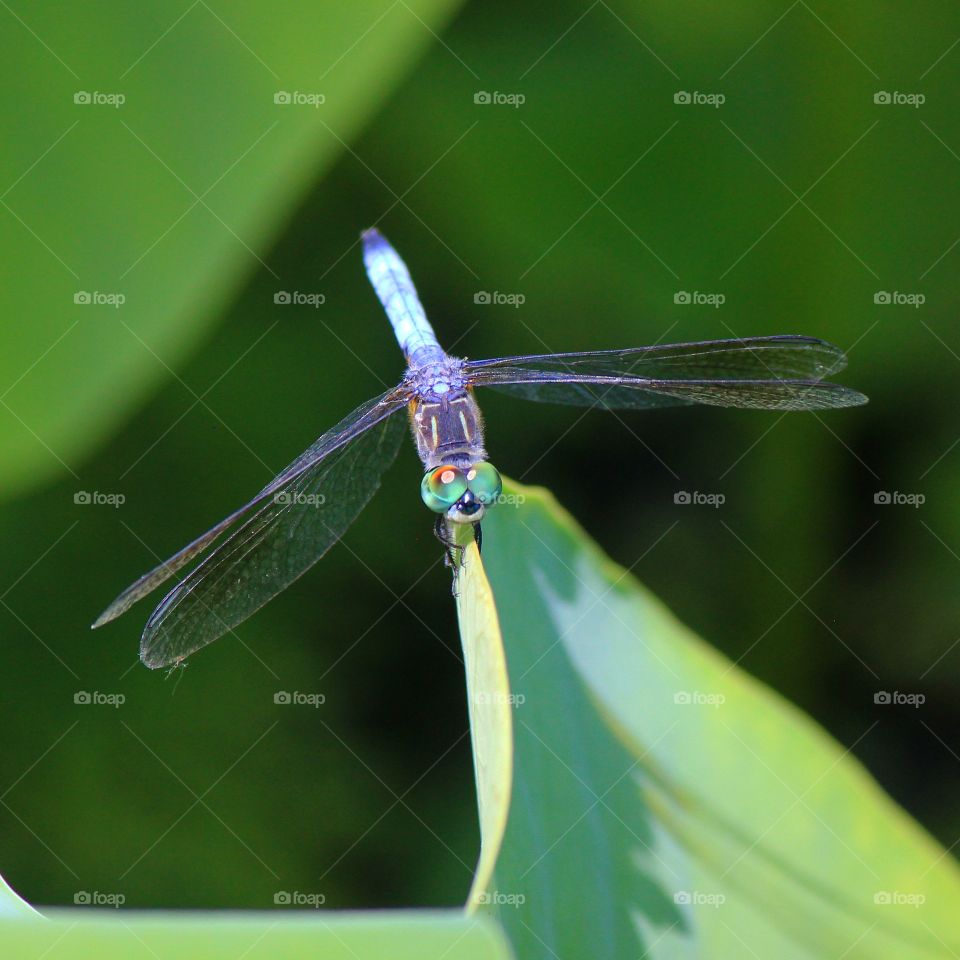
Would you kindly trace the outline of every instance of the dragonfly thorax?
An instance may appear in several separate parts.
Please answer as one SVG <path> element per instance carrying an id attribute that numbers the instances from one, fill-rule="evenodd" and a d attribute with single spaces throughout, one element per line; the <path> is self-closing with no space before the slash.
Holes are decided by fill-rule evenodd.
<path id="1" fill-rule="evenodd" d="M 410 403 L 411 426 L 418 453 L 427 471 L 441 465 L 450 465 L 465 469 L 475 463 L 486 459 L 484 444 L 482 415 L 472 394 L 464 386 L 455 391 L 443 392 L 428 399 L 416 397 Z"/>
<path id="2" fill-rule="evenodd" d="M 467 393 L 467 383 L 464 373 L 464 361 L 441 353 L 439 358 L 422 365 L 411 365 L 407 370 L 406 381 L 415 396 L 425 401 L 437 402 L 457 398 Z"/>
<path id="3" fill-rule="evenodd" d="M 463 360 L 445 356 L 422 366 L 408 369 L 406 380 L 411 389 L 410 416 L 412 431 L 420 458 L 427 470 L 446 463 L 463 468 L 485 458 L 482 416 L 463 373 Z"/>

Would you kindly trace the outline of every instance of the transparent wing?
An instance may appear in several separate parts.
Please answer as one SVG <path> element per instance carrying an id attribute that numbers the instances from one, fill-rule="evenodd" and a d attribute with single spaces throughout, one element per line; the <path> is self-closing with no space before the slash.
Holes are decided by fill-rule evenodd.
<path id="1" fill-rule="evenodd" d="M 613 374 L 638 376 L 656 379 L 755 379 L 759 377 L 814 379 L 818 380 L 839 372 L 846 366 L 846 358 L 840 348 L 821 339 L 796 335 L 769 336 L 656 345 L 624 349 L 518 356 L 467 362 L 468 369 L 476 371 L 522 367 L 608 375 Z"/>
<path id="2" fill-rule="evenodd" d="M 361 406 L 325 434 L 272 481 L 257 496 L 123 591 L 94 623 L 94 628 L 114 619 L 209 548 L 242 517 L 243 522 L 164 598 L 148 620 L 141 641 L 141 658 L 149 667 L 160 667 L 180 660 L 234 627 L 300 576 L 338 540 L 377 490 L 381 474 L 396 456 L 404 430 L 404 419 L 390 416 L 407 406 L 407 393 L 399 388 Z"/>
<path id="3" fill-rule="evenodd" d="M 839 347 L 815 338 L 784 335 L 675 344 L 617 350 L 523 356 L 465 362 L 465 372 L 472 386 L 491 386 L 531 400 L 612 409 L 637 409 L 683 404 L 703 404 L 743 408 L 803 410 L 850 406 L 866 402 L 866 397 L 856 391 L 820 380 L 843 369 L 847 361 Z"/>

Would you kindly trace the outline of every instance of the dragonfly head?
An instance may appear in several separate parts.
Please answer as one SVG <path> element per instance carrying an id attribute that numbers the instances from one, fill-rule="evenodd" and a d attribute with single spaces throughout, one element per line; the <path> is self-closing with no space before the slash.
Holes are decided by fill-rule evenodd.
<path id="1" fill-rule="evenodd" d="M 421 496 L 428 508 L 438 514 L 444 514 L 450 522 L 475 524 L 483 518 L 486 508 L 495 503 L 502 490 L 502 482 L 498 471 L 489 462 L 481 461 L 472 465 L 465 470 L 453 465 L 441 465 L 426 472 L 421 484 Z"/>

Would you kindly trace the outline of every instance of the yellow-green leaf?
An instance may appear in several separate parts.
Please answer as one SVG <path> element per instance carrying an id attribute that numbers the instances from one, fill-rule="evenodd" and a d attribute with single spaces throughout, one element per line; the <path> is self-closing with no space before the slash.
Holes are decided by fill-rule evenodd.
<path id="1" fill-rule="evenodd" d="M 122 960 L 140 956 L 160 960 L 270 960 L 281 957 L 287 960 L 440 960 L 455 957 L 464 960 L 510 960 L 501 932 L 484 917 L 467 917 L 459 911 L 405 911 L 340 914 L 321 911 L 261 914 L 202 914 L 174 913 L 149 915 L 79 909 L 54 911 L 48 920 L 0 920 L 0 953 L 5 957 L 43 957 L 47 960 Z"/>
<path id="2" fill-rule="evenodd" d="M 458 571 L 456 581 L 458 615 L 463 646 L 481 836 L 481 854 L 468 901 L 468 909 L 472 910 L 485 902 L 506 826 L 511 794 L 513 759 L 513 739 L 510 689 L 502 638 L 496 609 L 481 558 L 474 542 L 465 548 L 464 562 Z"/>
<path id="3" fill-rule="evenodd" d="M 850 960 L 954 957 L 960 949 L 960 876 L 953 858 L 887 797 L 856 759 L 800 711 L 740 670 L 693 634 L 626 572 L 607 559 L 547 493 L 517 487 L 521 505 L 497 508 L 484 523 L 484 562 L 493 588 L 515 701 L 514 783 L 508 825 L 488 891 L 519 957 L 784 958 L 844 957 Z"/>

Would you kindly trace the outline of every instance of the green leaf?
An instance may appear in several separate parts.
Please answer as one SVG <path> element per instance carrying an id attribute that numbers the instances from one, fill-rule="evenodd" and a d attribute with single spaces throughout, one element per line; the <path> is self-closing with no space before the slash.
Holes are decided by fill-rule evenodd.
<path id="1" fill-rule="evenodd" d="M 468 900 L 468 908 L 472 910 L 484 902 L 501 847 L 508 817 L 512 784 L 513 746 L 510 688 L 502 637 L 493 597 L 476 544 L 471 541 L 465 549 L 464 562 L 458 571 L 456 582 L 458 616 L 463 644 L 469 713 L 481 833 L 481 854 Z"/>
<path id="2" fill-rule="evenodd" d="M 0 918 L 19 916 L 39 916 L 28 903 L 20 898 L 14 890 L 8 885 L 1 875 L 0 878 Z"/>
<path id="3" fill-rule="evenodd" d="M 955 862 L 887 797 L 856 760 L 797 709 L 745 674 L 685 628 L 628 574 L 605 557 L 545 491 L 513 487 L 524 502 L 515 508 L 499 507 L 485 520 L 484 560 L 496 600 L 514 697 L 515 762 L 509 822 L 487 896 L 520 957 L 769 957 L 922 958 L 955 956 L 960 946 L 960 878 Z"/>
<path id="4" fill-rule="evenodd" d="M 227 5 L 145 6 L 132 18 L 128 5 L 114 0 L 92 8 L 40 2 L 8 14 L 0 122 L 10 134 L 0 157 L 0 252 L 8 281 L 0 286 L 0 309 L 7 325 L 0 367 L 0 492 L 5 495 L 62 471 L 78 471 L 82 457 L 125 418 L 201 339 L 243 279 L 257 269 L 268 271 L 278 292 L 289 288 L 280 265 L 268 263 L 270 244 L 305 191 L 344 149 L 457 5 L 449 0 L 416 0 L 391 6 L 378 0 L 323 6 L 299 0 L 279 7 L 247 0 Z M 278 94 L 314 96 L 316 104 L 274 102 Z"/>
<path id="5" fill-rule="evenodd" d="M 149 916 L 118 911 L 110 913 L 80 909 L 54 911 L 48 920 L 0 920 L 0 953 L 6 957 L 41 957 L 51 960 L 75 960 L 150 957 L 154 960 L 193 958 L 200 960 L 272 960 L 277 957 L 334 960 L 439 960 L 454 957 L 465 960 L 509 960 L 510 954 L 500 931 L 484 917 L 467 917 L 460 911 L 405 911 L 344 914 L 298 911 L 292 914 L 166 914 Z"/>

